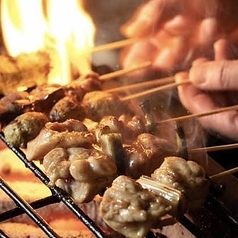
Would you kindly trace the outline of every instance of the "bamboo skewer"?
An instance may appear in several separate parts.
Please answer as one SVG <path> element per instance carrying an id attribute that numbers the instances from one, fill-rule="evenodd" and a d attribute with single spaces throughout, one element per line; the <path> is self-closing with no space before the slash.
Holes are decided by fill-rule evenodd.
<path id="1" fill-rule="evenodd" d="M 207 147 L 197 148 L 189 149 L 189 151 L 187 152 L 191 153 L 204 152 L 202 151 L 211 152 L 223 150 L 235 149 L 238 148 L 238 143 L 232 143 L 234 144 L 224 145 L 213 146 Z"/>
<path id="2" fill-rule="evenodd" d="M 148 90 L 144 91 L 138 93 L 123 97 L 123 98 L 120 100 L 125 101 L 141 97 L 149 94 L 152 93 L 161 91 L 174 88 L 180 85 L 187 84 L 191 82 L 188 80 L 185 81 L 177 83 L 172 83 L 158 87 Z"/>
<path id="3" fill-rule="evenodd" d="M 103 51 L 112 50 L 124 47 L 132 44 L 137 42 L 139 40 L 135 38 L 131 38 L 133 39 L 127 39 L 123 40 L 110 43 L 104 44 L 105 45 L 100 45 L 95 47 L 90 51 L 93 53 L 95 53 Z"/>
<path id="4" fill-rule="evenodd" d="M 121 76 L 131 72 L 139 70 L 143 68 L 145 68 L 151 66 L 151 62 L 146 62 L 142 63 L 138 65 L 125 69 L 119 70 L 115 72 L 110 73 L 99 76 L 99 80 L 106 81 L 104 80 L 109 80 L 113 78 Z"/>
<path id="5" fill-rule="evenodd" d="M 238 143 L 232 143 L 234 144 L 222 145 L 214 146 L 198 148 L 190 149 L 187 151 L 190 153 L 194 153 L 206 151 L 207 152 L 211 152 L 225 150 L 234 149 L 238 148 Z M 231 175 L 237 172 L 238 172 L 238 167 L 237 167 L 230 169 L 208 177 L 211 179 L 214 179 L 229 175 Z"/>
<path id="6" fill-rule="evenodd" d="M 236 110 L 238 109 L 238 105 L 232 105 L 234 106 L 230 106 L 217 109 L 202 113 L 194 114 L 178 117 L 168 119 L 159 121 L 156 123 L 159 124 L 166 123 L 167 122 L 180 121 L 188 119 L 197 118 L 211 115 L 224 112 L 232 110 Z"/>
<path id="7" fill-rule="evenodd" d="M 148 81 L 132 84 L 127 85 L 114 88 L 106 90 L 108 92 L 116 92 L 128 90 L 135 89 L 143 88 L 153 86 L 163 85 L 167 84 L 172 83 L 174 82 L 174 78 L 172 75 L 171 77 L 161 78 Z"/>
<path id="8" fill-rule="evenodd" d="M 221 177 L 234 174 L 234 173 L 238 172 L 238 167 L 237 167 L 230 169 L 219 173 L 214 175 L 210 176 L 211 179 L 215 179 Z"/>

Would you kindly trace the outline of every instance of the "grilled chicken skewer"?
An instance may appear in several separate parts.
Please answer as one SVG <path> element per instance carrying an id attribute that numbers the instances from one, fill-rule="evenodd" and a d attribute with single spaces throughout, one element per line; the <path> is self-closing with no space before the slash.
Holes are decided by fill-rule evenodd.
<path id="1" fill-rule="evenodd" d="M 94 74 L 75 82 L 63 88 L 59 87 L 53 87 L 55 91 L 49 94 L 44 91 L 48 91 L 38 88 L 34 90 L 29 94 L 25 93 L 23 97 L 18 100 L 16 105 L 16 100 L 12 100 L 8 101 L 7 98 L 2 99 L 8 102 L 2 106 L 3 110 L 7 108 L 7 112 L 0 113 L 3 119 L 5 115 L 11 115 L 6 120 L 1 120 L 3 131 L 7 139 L 11 137 L 10 143 L 17 147 L 22 146 L 25 148 L 27 142 L 32 139 L 38 134 L 42 128 L 36 126 L 31 128 L 27 127 L 26 130 L 33 133 L 27 137 L 30 139 L 27 141 L 27 138 L 21 138 L 26 142 L 19 144 L 19 137 L 24 135 L 22 134 L 13 135 L 22 129 L 18 128 L 23 124 L 22 119 L 23 117 L 26 122 L 27 114 L 24 117 L 23 114 L 31 112 L 37 112 L 45 114 L 49 121 L 54 122 L 62 122 L 68 119 L 82 120 L 86 117 L 97 121 L 101 119 L 105 115 L 109 115 L 109 114 L 118 116 L 122 114 L 131 112 L 129 106 L 121 102 L 119 98 L 111 93 L 102 91 L 99 90 L 98 79 Z M 42 124 L 38 116 L 34 116 L 33 122 L 35 120 L 36 124 Z M 15 122 L 9 123 L 14 117 L 16 115 Z M 13 111 L 12 115 L 8 113 L 10 109 Z M 25 126 L 28 123 L 24 122 Z M 3 124 L 8 123 L 7 126 Z"/>
<path id="2" fill-rule="evenodd" d="M 167 157 L 161 166 L 153 172 L 152 178 L 143 176 L 139 179 L 137 181 L 125 176 L 119 176 L 113 181 L 112 186 L 105 191 L 100 206 L 100 214 L 107 225 L 114 230 L 129 238 L 142 238 L 146 236 L 150 229 L 154 228 L 155 229 L 163 225 L 164 216 L 168 214 L 175 218 L 184 214 L 187 209 L 198 209 L 207 197 L 209 189 L 209 181 L 206 177 L 203 168 L 193 161 L 186 161 L 179 157 Z"/>
<path id="3" fill-rule="evenodd" d="M 126 174 L 137 178 L 142 174 L 148 175 L 161 164 L 163 156 L 176 155 L 175 149 L 165 140 L 160 139 L 148 133 L 143 133 L 135 136 L 135 141 L 128 147 L 124 148 L 122 141 L 122 135 L 120 131 L 116 132 L 116 127 L 112 133 L 111 128 L 100 123 L 96 129 L 91 133 L 81 121 L 71 119 L 61 123 L 57 122 L 51 122 L 47 123 L 38 136 L 29 142 L 27 146 L 26 155 L 29 160 L 38 160 L 42 162 L 46 170 L 46 173 L 50 179 L 51 184 L 56 184 L 68 192 L 75 197 L 78 203 L 92 200 L 94 196 L 111 184 L 112 180 L 119 174 Z M 85 191 L 80 193 L 85 195 L 81 197 L 75 195 L 76 191 L 79 191 L 81 186 L 84 186 Z M 85 183 L 94 185 L 86 187 Z"/>

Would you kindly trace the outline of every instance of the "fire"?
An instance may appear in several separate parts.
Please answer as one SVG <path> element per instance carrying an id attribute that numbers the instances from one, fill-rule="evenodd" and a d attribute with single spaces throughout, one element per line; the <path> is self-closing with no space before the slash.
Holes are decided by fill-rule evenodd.
<path id="1" fill-rule="evenodd" d="M 49 76 L 49 83 L 59 83 L 64 85 L 70 82 L 72 78 L 72 71 L 82 74 L 86 74 L 91 71 L 91 51 L 94 45 L 94 36 L 95 30 L 93 22 L 89 15 L 85 11 L 83 7 L 82 0 L 60 0 L 62 1 L 54 0 L 43 1 L 41 0 L 1 0 L 1 22 L 4 41 L 8 54 L 14 57 L 22 53 L 29 53 L 41 50 L 50 53 L 52 70 Z"/>

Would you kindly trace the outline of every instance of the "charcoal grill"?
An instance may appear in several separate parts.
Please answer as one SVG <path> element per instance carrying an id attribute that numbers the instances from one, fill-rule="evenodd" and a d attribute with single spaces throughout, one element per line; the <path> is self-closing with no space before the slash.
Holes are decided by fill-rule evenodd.
<path id="1" fill-rule="evenodd" d="M 0 214 L 0 222 L 3 222 L 18 215 L 25 214 L 30 217 L 41 230 L 49 237 L 55 238 L 60 237 L 38 213 L 36 209 L 55 203 L 63 202 L 63 204 L 69 208 L 71 212 L 75 214 L 80 221 L 84 223 L 93 234 L 98 238 L 108 237 L 108 234 L 105 234 L 87 214 L 81 210 L 70 195 L 56 186 L 48 186 L 49 182 L 49 179 L 44 173 L 41 169 L 32 162 L 28 161 L 23 151 L 17 148 L 6 142 L 5 138 L 3 133 L 0 133 L 0 138 L 6 145 L 9 149 L 13 151 L 18 158 L 23 162 L 25 166 L 33 172 L 35 176 L 39 178 L 41 182 L 50 189 L 52 195 L 40 199 L 31 203 L 27 202 L 16 193 L 7 183 L 4 179 L 0 177 L 0 186 L 3 191 L 17 204 L 16 208 L 11 209 Z M 215 183 L 212 187 L 209 197 L 208 197 L 206 206 L 211 210 L 215 212 L 218 217 L 222 217 L 222 219 L 228 226 L 232 230 L 232 234 L 238 234 L 238 224 L 237 220 L 229 210 L 222 203 L 217 196 L 217 192 L 221 189 L 217 189 L 216 185 Z M 196 237 L 209 237 L 205 232 L 190 219 L 186 215 L 179 218 L 178 222 L 183 225 L 183 227 Z M 147 237 L 161 237 L 161 235 L 150 232 Z M 4 232 L 0 230 L 0 237 L 6 238 L 8 237 Z"/>
<path id="2" fill-rule="evenodd" d="M 4 222 L 14 217 L 24 214 L 30 217 L 39 228 L 49 237 L 60 237 L 55 230 L 51 228 L 49 224 L 41 217 L 37 211 L 38 208 L 45 207 L 51 204 L 62 202 L 79 220 L 83 222 L 94 235 L 98 238 L 106 237 L 109 235 L 104 233 L 90 217 L 76 204 L 71 196 L 56 186 L 49 186 L 49 179 L 39 167 L 33 162 L 28 161 L 23 151 L 6 142 L 5 138 L 3 133 L 0 133 L 0 139 L 5 143 L 8 148 L 14 152 L 18 159 L 22 161 L 25 166 L 46 186 L 50 189 L 51 195 L 40 199 L 31 203 L 27 202 L 14 191 L 3 178 L 0 177 L 0 188 L 16 203 L 17 207 L 4 212 L 0 213 L 0 222 Z M 229 211 L 233 204 L 229 206 L 229 210 L 226 206 L 227 201 L 238 199 L 238 190 L 233 193 L 233 189 L 237 183 L 236 179 L 230 176 L 225 185 L 227 185 L 229 193 L 228 198 L 225 195 L 225 201 L 221 198 L 223 193 L 227 193 L 220 188 L 219 184 L 212 184 L 211 192 L 207 199 L 206 208 L 220 218 L 226 226 L 231 232 L 232 236 L 227 236 L 227 238 L 232 237 L 238 237 L 238 217 Z M 179 218 L 178 222 L 194 236 L 203 238 L 211 236 L 205 232 L 208 230 L 201 226 L 205 224 L 197 224 L 195 220 L 191 219 L 191 216 L 203 216 L 203 214 L 199 214 L 187 214 Z M 221 168 L 211 160 L 212 166 L 208 167 L 212 169 L 211 174 L 219 172 Z M 94 11 L 99 14 L 100 10 L 95 5 L 95 1 L 94 0 L 91 8 L 89 5 L 89 10 Z M 147 237 L 163 237 L 163 235 L 150 232 Z M 114 32 L 113 34 L 107 34 L 117 39 L 121 37 Z M 0 237 L 5 238 L 9 237 L 0 230 Z M 187 151 L 184 151 L 183 157 L 187 157 Z M 134 0 L 134 4 L 138 6 L 138 0 Z M 234 195 L 233 197 L 229 197 L 230 194 Z M 105 23 L 100 25 L 105 26 Z M 104 28 L 108 31 L 107 27 Z M 125 1 L 128 5 L 128 1 Z M 112 29 L 118 29 L 116 27 Z M 238 209 L 236 212 L 238 215 Z M 99 39 L 99 44 L 101 39 Z"/>

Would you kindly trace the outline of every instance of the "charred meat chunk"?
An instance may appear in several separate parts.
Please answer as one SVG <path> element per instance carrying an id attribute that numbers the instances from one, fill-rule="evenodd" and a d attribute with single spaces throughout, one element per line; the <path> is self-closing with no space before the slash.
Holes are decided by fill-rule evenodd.
<path id="1" fill-rule="evenodd" d="M 75 99 L 80 100 L 82 100 L 83 96 L 88 92 L 101 90 L 101 83 L 98 77 L 100 76 L 96 73 L 93 72 L 86 75 L 80 77 L 76 80 L 73 81 L 69 84 L 64 87 L 65 93 L 68 96 L 75 97 Z"/>
<path id="2" fill-rule="evenodd" d="M 54 84 L 51 85 L 47 84 L 48 85 L 43 85 L 39 86 L 32 90 L 29 94 L 29 98 L 31 99 L 32 105 L 32 110 L 48 113 L 56 102 L 64 97 L 64 91 L 62 87 L 60 85 Z"/>
<path id="3" fill-rule="evenodd" d="M 46 170 L 46 173 L 50 179 L 50 184 L 53 185 L 55 184 L 70 194 L 74 198 L 77 203 L 89 202 L 99 193 L 105 190 L 106 187 L 111 185 L 113 180 L 117 174 L 117 170 L 115 165 L 112 160 L 103 153 L 93 148 L 75 147 L 66 148 L 58 147 L 59 148 L 52 149 L 49 153 L 45 155 L 43 160 L 43 164 Z"/>
<path id="4" fill-rule="evenodd" d="M 162 164 L 164 157 L 174 155 L 176 155 L 176 151 L 174 147 L 166 140 L 157 137 L 151 134 L 147 133 L 141 133 L 137 138 L 131 145 L 125 148 L 126 158 L 125 157 L 126 170 L 126 174 L 131 177 L 136 179 L 140 177 L 142 174 L 150 176 L 152 172 Z"/>
<path id="5" fill-rule="evenodd" d="M 126 114 L 119 116 L 119 121 L 123 123 L 123 132 L 122 132 L 124 140 L 130 142 L 132 141 L 138 136 L 146 131 L 145 124 L 143 120 L 140 117 L 136 116 L 131 116 L 127 114 Z"/>
<path id="6" fill-rule="evenodd" d="M 0 119 L 1 127 L 5 126 L 8 123 L 12 120 L 17 116 L 18 116 L 25 111 L 26 104 L 27 105 L 29 105 L 30 101 L 28 96 L 30 95 L 26 92 L 13 92 L 11 93 L 10 93 L 0 99 Z"/>
<path id="7" fill-rule="evenodd" d="M 49 121 L 47 116 L 43 113 L 39 112 L 27 112 L 17 117 L 4 128 L 3 131 L 7 142 L 11 144 L 16 147 L 19 147 L 26 148 L 28 142 L 36 137 L 44 126 Z"/>
<path id="8" fill-rule="evenodd" d="M 10 93 L 1 98 L 0 103 L 0 116 L 1 126 L 7 125 L 8 123 L 16 117 L 26 112 L 31 111 L 41 112 L 47 114 L 54 104 L 59 100 L 64 97 L 64 92 L 62 88 L 58 85 L 42 85 L 29 92 L 23 91 L 25 92 L 18 92 Z"/>
<path id="9" fill-rule="evenodd" d="M 81 120 L 86 117 L 84 110 L 84 109 L 79 102 L 72 97 L 68 96 L 67 96 L 56 102 L 56 103 L 52 108 L 49 114 L 49 117 L 52 122 L 59 121 L 57 122 L 62 122 L 68 119 L 72 119 Z"/>
<path id="10" fill-rule="evenodd" d="M 204 169 L 194 161 L 187 161 L 182 158 L 178 157 L 166 157 L 160 168 L 156 169 L 151 176 L 153 178 L 157 181 L 168 186 L 176 189 L 181 191 L 184 195 L 186 199 L 187 207 L 190 210 L 200 208 L 204 202 L 209 191 L 209 185 L 210 185 L 209 181 L 206 177 Z"/>
<path id="11" fill-rule="evenodd" d="M 141 185 L 137 182 L 128 177 L 124 176 L 118 176 L 113 182 L 111 187 L 106 190 L 103 196 L 100 206 L 100 215 L 103 219 L 106 224 L 114 230 L 122 234 L 126 237 L 133 238 L 141 238 L 145 237 L 149 230 L 153 227 L 158 227 L 160 220 L 160 218 L 166 214 L 169 208 L 164 202 L 164 198 L 157 196 L 146 189 L 143 189 Z"/>

